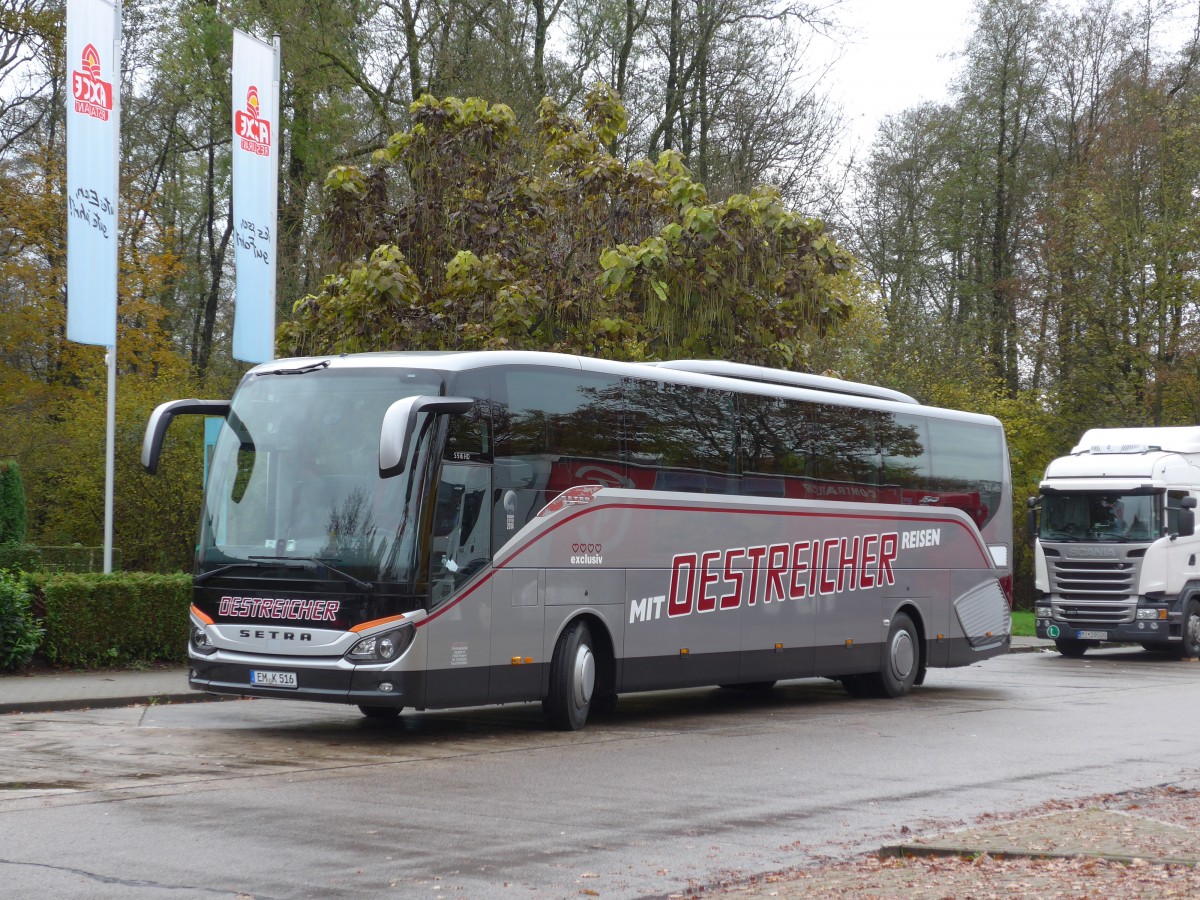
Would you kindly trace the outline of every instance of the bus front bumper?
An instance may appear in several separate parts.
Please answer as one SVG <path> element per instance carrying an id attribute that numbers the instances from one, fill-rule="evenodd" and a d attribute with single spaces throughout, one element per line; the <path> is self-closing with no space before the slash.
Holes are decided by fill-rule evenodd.
<path id="1" fill-rule="evenodd" d="M 195 690 L 216 694 L 379 706 L 421 707 L 423 701 L 424 687 L 421 673 L 381 670 L 377 667 L 360 667 L 332 664 L 319 667 L 298 664 L 299 659 L 283 658 L 266 662 L 248 663 L 191 656 L 189 660 L 189 686 Z"/>

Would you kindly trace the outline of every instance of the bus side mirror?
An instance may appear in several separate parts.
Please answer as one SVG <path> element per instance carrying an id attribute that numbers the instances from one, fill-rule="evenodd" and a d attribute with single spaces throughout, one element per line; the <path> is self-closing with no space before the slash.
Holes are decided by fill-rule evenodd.
<path id="1" fill-rule="evenodd" d="M 1195 532 L 1195 509 L 1197 505 L 1197 498 L 1193 496 L 1189 496 L 1182 498 L 1178 515 L 1178 536 L 1192 536 Z"/>
<path id="2" fill-rule="evenodd" d="M 1030 497 L 1027 501 L 1028 510 L 1027 517 L 1027 533 L 1031 540 L 1036 539 L 1038 531 L 1038 523 L 1037 519 L 1038 505 L 1038 498 L 1034 497 Z"/>
<path id="3" fill-rule="evenodd" d="M 416 429 L 417 418 L 420 413 L 465 413 L 474 406 L 475 401 L 469 398 L 453 397 L 415 396 L 395 401 L 386 411 L 381 425 L 379 449 L 379 477 L 387 478 L 404 473 L 413 433 Z"/>
<path id="4" fill-rule="evenodd" d="M 222 400 L 208 400 L 186 399 L 165 402 L 156 407 L 149 418 L 143 441 L 141 462 L 146 472 L 155 475 L 166 431 L 174 417 L 181 415 L 200 415 L 226 417 L 230 409 L 230 402 Z"/>

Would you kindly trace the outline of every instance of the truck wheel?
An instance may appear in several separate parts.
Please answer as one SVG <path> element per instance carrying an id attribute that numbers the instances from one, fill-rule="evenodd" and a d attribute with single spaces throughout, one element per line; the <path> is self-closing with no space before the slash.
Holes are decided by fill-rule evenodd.
<path id="1" fill-rule="evenodd" d="M 1183 625 L 1182 645 L 1176 650 L 1181 658 L 1195 658 L 1200 657 L 1200 600 L 1193 598 L 1188 600 L 1186 604 Z"/>
<path id="2" fill-rule="evenodd" d="M 1059 639 L 1055 641 L 1056 648 L 1061 655 L 1070 658 L 1082 658 L 1090 646 L 1089 642 L 1075 639 Z"/>
<path id="3" fill-rule="evenodd" d="M 403 708 L 398 706 L 383 706 L 359 705 L 360 712 L 367 718 L 377 720 L 392 720 L 399 717 Z"/>
<path id="4" fill-rule="evenodd" d="M 586 723 L 596 682 L 596 664 L 589 627 L 580 619 L 572 624 L 561 636 L 555 648 L 551 661 L 549 692 L 543 703 L 543 711 L 548 724 L 560 730 L 580 730 Z"/>

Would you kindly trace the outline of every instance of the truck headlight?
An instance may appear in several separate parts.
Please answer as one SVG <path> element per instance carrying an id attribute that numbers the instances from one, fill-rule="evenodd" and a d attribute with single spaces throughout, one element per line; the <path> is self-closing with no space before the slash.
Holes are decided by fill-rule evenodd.
<path id="1" fill-rule="evenodd" d="M 410 624 L 381 633 L 364 638 L 355 643 L 345 655 L 346 659 L 356 662 L 371 663 L 383 663 L 390 662 L 400 657 L 412 642 L 416 631 Z"/>
<path id="2" fill-rule="evenodd" d="M 1167 609 L 1145 609 L 1139 608 L 1136 612 L 1136 618 L 1139 620 L 1158 620 L 1167 618 Z"/>
<path id="3" fill-rule="evenodd" d="M 1052 608 L 1048 606 L 1039 606 L 1035 608 L 1035 616 L 1038 618 L 1052 618 Z"/>

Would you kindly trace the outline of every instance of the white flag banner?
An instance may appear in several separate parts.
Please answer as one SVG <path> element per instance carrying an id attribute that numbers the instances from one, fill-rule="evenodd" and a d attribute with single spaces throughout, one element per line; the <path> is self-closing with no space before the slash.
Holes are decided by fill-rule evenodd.
<path id="1" fill-rule="evenodd" d="M 240 360 L 257 363 L 274 359 L 279 87 L 277 49 L 235 28 L 233 38 L 232 92 L 233 120 L 232 179 L 236 281 L 233 356 Z"/>
<path id="2" fill-rule="evenodd" d="M 69 83 L 66 122 L 67 156 L 67 336 L 71 341 L 114 347 L 116 340 L 117 274 L 117 216 L 119 191 L 120 47 L 119 7 L 105 0 L 66 0 L 66 67 Z"/>

